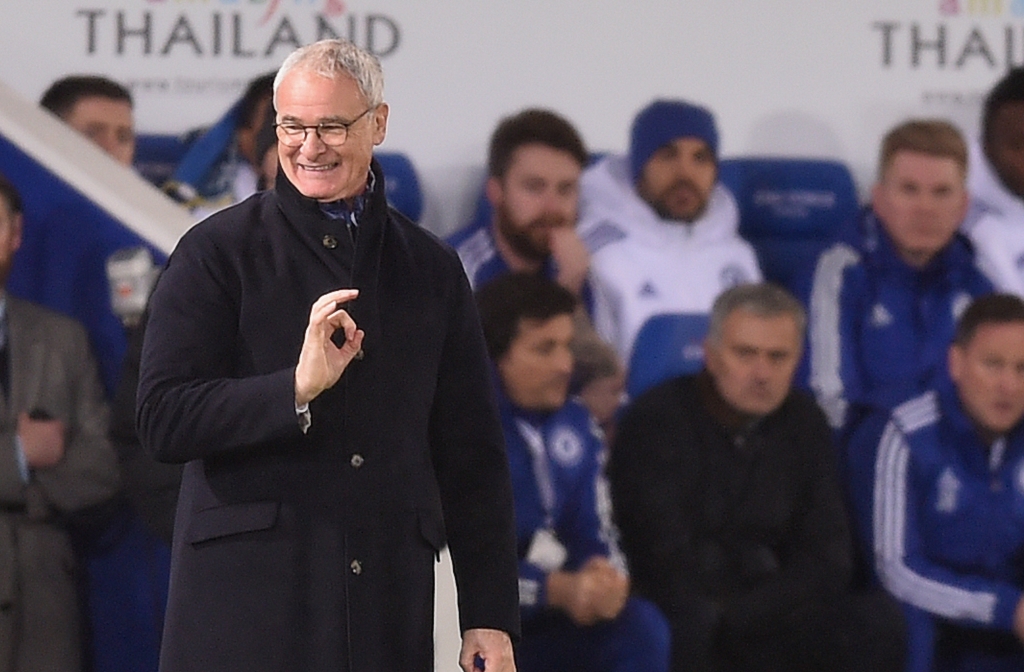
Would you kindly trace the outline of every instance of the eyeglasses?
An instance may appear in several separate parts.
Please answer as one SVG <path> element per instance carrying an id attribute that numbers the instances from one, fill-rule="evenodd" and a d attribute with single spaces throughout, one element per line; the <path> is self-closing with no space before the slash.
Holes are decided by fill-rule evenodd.
<path id="1" fill-rule="evenodd" d="M 338 122 L 324 122 L 314 125 L 303 125 L 295 122 L 287 121 L 274 124 L 277 137 L 280 143 L 287 147 L 299 147 L 304 143 L 310 130 L 315 131 L 317 138 L 326 145 L 332 147 L 341 146 L 346 142 L 350 127 L 376 107 L 369 107 L 351 121 L 346 123 Z"/>

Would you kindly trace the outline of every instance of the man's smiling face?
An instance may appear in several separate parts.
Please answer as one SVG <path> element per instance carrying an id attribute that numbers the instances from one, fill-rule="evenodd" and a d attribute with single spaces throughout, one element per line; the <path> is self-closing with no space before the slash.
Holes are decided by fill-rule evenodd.
<path id="1" fill-rule="evenodd" d="M 359 194 L 365 189 L 373 147 L 381 143 L 386 135 L 388 107 L 384 102 L 364 115 L 369 107 L 355 80 L 341 73 L 333 79 L 297 67 L 287 74 L 280 83 L 276 95 L 277 121 L 312 126 L 319 124 L 351 124 L 344 144 L 332 148 L 325 144 L 314 129 L 309 129 L 301 145 L 290 148 L 279 142 L 279 158 L 284 174 L 303 195 L 324 202 L 350 198 Z"/>

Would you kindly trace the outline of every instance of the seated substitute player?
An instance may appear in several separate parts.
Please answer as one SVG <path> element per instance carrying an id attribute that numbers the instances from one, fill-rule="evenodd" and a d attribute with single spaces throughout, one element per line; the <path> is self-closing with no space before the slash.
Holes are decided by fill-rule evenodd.
<path id="1" fill-rule="evenodd" d="M 630 596 L 630 583 L 617 542 L 607 486 L 603 476 L 604 441 L 591 415 L 579 401 L 567 397 L 573 363 L 570 345 L 574 332 L 573 312 L 578 302 L 567 289 L 536 274 L 511 273 L 486 284 L 477 295 L 488 350 L 495 365 L 501 414 L 512 476 L 518 540 L 520 605 L 524 633 L 516 653 L 519 672 L 555 671 L 572 669 L 613 672 L 668 670 L 669 630 L 659 610 L 646 600 Z"/>

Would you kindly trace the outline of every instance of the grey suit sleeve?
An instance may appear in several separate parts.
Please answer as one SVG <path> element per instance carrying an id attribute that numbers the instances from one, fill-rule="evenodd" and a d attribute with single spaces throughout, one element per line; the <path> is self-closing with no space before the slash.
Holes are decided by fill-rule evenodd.
<path id="1" fill-rule="evenodd" d="M 61 512 L 71 512 L 105 501 L 117 493 L 120 481 L 116 455 L 108 439 L 109 412 L 98 375 L 97 366 L 84 332 L 77 325 L 65 333 L 64 347 L 59 353 L 66 373 L 63 382 L 67 389 L 50 388 L 58 381 L 41 381 L 47 395 L 67 395 L 69 417 L 59 418 L 65 422 L 65 457 L 54 467 L 34 470 L 32 480 L 29 486 L 30 497 L 41 496 L 50 507 Z"/>
<path id="2" fill-rule="evenodd" d="M 21 474 L 14 437 L 13 426 L 1 426 L 0 431 L 0 505 L 19 505 L 25 502 L 25 482 Z"/>

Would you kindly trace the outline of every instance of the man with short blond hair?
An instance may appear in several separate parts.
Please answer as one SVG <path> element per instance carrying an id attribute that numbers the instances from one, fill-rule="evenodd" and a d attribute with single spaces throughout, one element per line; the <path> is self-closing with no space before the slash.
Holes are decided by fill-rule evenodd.
<path id="1" fill-rule="evenodd" d="M 992 285 L 976 267 L 971 244 L 958 231 L 969 206 L 965 183 L 967 152 L 962 136 L 950 123 L 939 120 L 909 120 L 890 130 L 881 146 L 878 180 L 871 191 L 871 204 L 860 219 L 856 231 L 823 252 L 817 261 L 810 298 L 809 383 L 834 429 L 840 430 L 855 421 L 862 406 L 887 405 L 925 388 L 942 363 L 957 318 L 972 298 L 991 291 Z"/>
<path id="2" fill-rule="evenodd" d="M 943 120 L 929 120 L 913 120 L 900 124 L 889 131 L 883 139 L 879 154 L 878 174 L 882 176 L 893 162 L 899 152 L 907 151 L 951 159 L 966 176 L 968 165 L 968 150 L 963 135 L 951 124 Z"/>

